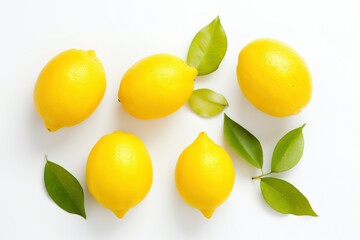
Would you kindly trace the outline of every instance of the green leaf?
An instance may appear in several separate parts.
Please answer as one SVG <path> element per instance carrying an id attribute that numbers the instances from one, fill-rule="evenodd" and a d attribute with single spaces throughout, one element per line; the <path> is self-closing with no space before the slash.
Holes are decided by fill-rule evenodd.
<path id="1" fill-rule="evenodd" d="M 228 102 L 224 96 L 209 89 L 196 89 L 198 90 L 193 91 L 192 95 L 189 100 L 189 103 L 192 110 L 197 114 L 203 117 L 210 117 L 214 116 L 218 114 L 224 110 L 224 108 L 228 106 Z"/>
<path id="2" fill-rule="evenodd" d="M 224 30 L 220 22 L 220 18 L 216 17 L 212 22 L 200 30 L 195 36 L 191 43 L 188 51 L 187 62 L 189 65 L 197 69 L 199 76 L 208 74 L 215 71 L 219 66 L 221 62 L 225 55 L 227 48 L 227 38 Z"/>
<path id="3" fill-rule="evenodd" d="M 288 170 L 294 167 L 300 160 L 302 156 L 304 148 L 304 140 L 302 130 L 304 128 L 305 124 L 289 132 L 280 139 L 275 148 L 273 153 L 271 167 L 271 172 L 283 172 Z"/>
<path id="4" fill-rule="evenodd" d="M 82 188 L 80 184 L 76 178 L 70 173 L 62 167 L 54 163 L 49 161 L 45 155 L 46 161 L 44 172 L 44 180 L 46 189 L 49 195 L 56 204 L 61 208 L 70 213 L 76 214 L 81 216 L 86 219 L 86 215 L 84 207 L 84 193 Z"/>
<path id="5" fill-rule="evenodd" d="M 263 165 L 263 154 L 262 147 L 258 139 L 254 136 L 247 130 L 231 119 L 224 113 L 224 132 L 225 138 L 229 145 L 233 147 L 240 156 L 249 163 L 255 167 L 261 169 Z"/>
<path id="6" fill-rule="evenodd" d="M 283 214 L 305 215 L 314 216 L 318 216 L 314 211 L 306 197 L 297 189 L 291 184 L 283 180 L 275 178 L 269 177 L 261 178 L 260 186 L 263 197 L 268 204 L 275 210 Z"/>

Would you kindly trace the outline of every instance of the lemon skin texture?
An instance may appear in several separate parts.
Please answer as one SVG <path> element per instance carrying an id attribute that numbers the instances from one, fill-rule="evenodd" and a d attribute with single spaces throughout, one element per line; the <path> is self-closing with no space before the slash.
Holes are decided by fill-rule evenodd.
<path id="1" fill-rule="evenodd" d="M 197 70 L 187 65 L 183 60 L 176 56 L 169 54 L 155 54 L 147 57 L 139 61 L 127 70 L 121 81 L 118 93 L 118 98 L 124 109 L 131 115 L 142 120 L 162 118 L 176 111 L 187 102 L 191 95 L 194 87 L 194 80 L 197 75 Z"/>
<path id="2" fill-rule="evenodd" d="M 271 39 L 259 39 L 250 43 L 242 49 L 238 56 L 237 77 L 239 85 L 245 97 L 258 109 L 272 116 L 279 117 L 283 117 L 293 115 L 298 113 L 307 105 L 311 98 L 312 92 L 312 81 L 310 72 L 305 62 L 297 52 L 287 45 L 277 40 Z"/>
<path id="3" fill-rule="evenodd" d="M 201 132 L 195 141 L 182 152 L 177 163 L 175 173 L 175 180 L 177 189 L 180 195 L 187 204 L 201 211 L 206 218 L 211 218 L 216 208 L 224 202 L 231 193 L 234 183 L 235 176 L 233 164 L 231 159 L 227 152 L 221 147 L 217 145 L 203 132 Z"/>
<path id="4" fill-rule="evenodd" d="M 37 112 L 43 120 L 46 127 L 49 131 L 55 131 L 61 128 L 75 125 L 83 121 L 93 113 L 101 101 L 104 95 L 106 87 L 106 79 L 104 69 L 100 61 L 93 50 L 86 51 L 82 50 L 70 49 L 59 54 L 47 63 L 39 75 L 34 90 L 34 101 Z"/>
<path id="5" fill-rule="evenodd" d="M 151 159 L 145 145 L 139 138 L 132 134 L 119 131 L 115 131 L 102 137 L 94 146 L 89 155 L 86 168 L 86 180 L 88 189 L 90 193 L 95 199 L 99 203 L 104 207 L 112 211 L 117 217 L 122 218 L 130 208 L 134 207 L 144 199 L 148 193 L 152 185 L 153 173 Z"/>

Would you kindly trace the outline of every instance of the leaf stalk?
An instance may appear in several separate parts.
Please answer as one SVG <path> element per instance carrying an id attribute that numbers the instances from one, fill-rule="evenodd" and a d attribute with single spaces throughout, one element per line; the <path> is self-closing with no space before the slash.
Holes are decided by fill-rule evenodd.
<path id="1" fill-rule="evenodd" d="M 252 177 L 252 180 L 256 180 L 261 179 L 261 178 L 271 174 L 274 172 L 269 171 L 271 172 L 265 173 L 260 174 L 262 175 Z"/>

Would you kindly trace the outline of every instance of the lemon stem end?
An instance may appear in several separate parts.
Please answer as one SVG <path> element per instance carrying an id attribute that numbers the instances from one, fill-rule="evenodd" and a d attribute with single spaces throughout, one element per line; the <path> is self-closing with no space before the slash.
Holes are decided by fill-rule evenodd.
<path id="1" fill-rule="evenodd" d="M 124 209 L 120 210 L 116 210 L 112 212 L 119 218 L 123 218 L 127 212 L 129 210 L 127 209 Z"/>
<path id="2" fill-rule="evenodd" d="M 204 216 L 208 219 L 210 219 L 212 216 L 215 210 L 216 209 L 212 209 L 208 210 L 200 210 Z"/>

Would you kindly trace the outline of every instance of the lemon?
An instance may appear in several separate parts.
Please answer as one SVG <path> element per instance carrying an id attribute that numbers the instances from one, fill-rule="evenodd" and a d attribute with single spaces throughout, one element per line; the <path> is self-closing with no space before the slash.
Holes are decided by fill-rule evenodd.
<path id="1" fill-rule="evenodd" d="M 293 115 L 298 113 L 307 105 L 311 98 L 312 88 L 312 82 L 309 70 L 305 62 L 297 52 L 287 45 L 279 41 L 271 39 L 259 39 L 250 43 L 242 49 L 238 57 L 237 74 L 238 82 L 243 93 L 248 100 L 256 107 L 260 110 L 270 115 L 280 117 Z"/>
<path id="2" fill-rule="evenodd" d="M 223 148 L 217 145 L 210 139 L 208 137 L 206 133 L 202 132 L 195 141 L 182 152 L 177 163 L 175 173 L 175 180 L 178 192 L 187 204 L 201 211 L 206 218 L 210 218 L 217 207 L 225 201 L 231 192 L 233 187 L 235 174 L 231 158 Z"/>
<path id="3" fill-rule="evenodd" d="M 168 54 L 157 54 L 145 58 L 136 63 L 126 71 L 121 81 L 118 93 L 118 98 L 125 110 L 134 117 L 141 119 L 154 119 L 164 117 L 176 111 L 188 101 L 192 93 L 194 85 L 194 79 L 197 74 L 197 70 L 187 65 L 183 60 L 176 56 Z"/>
<path id="4" fill-rule="evenodd" d="M 130 208 L 134 207 L 145 198 L 151 187 L 153 175 L 151 159 L 145 145 L 139 138 L 132 134 L 119 131 L 103 136 L 94 146 L 89 155 L 86 168 L 86 180 L 88 189 L 90 193 L 95 199 L 99 203 L 106 208 L 112 210 L 117 217 L 122 218 Z"/>
<path id="5" fill-rule="evenodd" d="M 103 66 L 93 50 L 86 51 L 82 50 L 70 49 L 59 54 L 49 61 L 42 70 L 37 80 L 34 91 L 34 99 L 36 110 L 43 120 L 46 127 L 49 131 L 55 131 L 61 128 L 75 125 L 81 122 L 91 115 L 97 107 L 102 99 L 106 88 L 106 80 Z"/>

